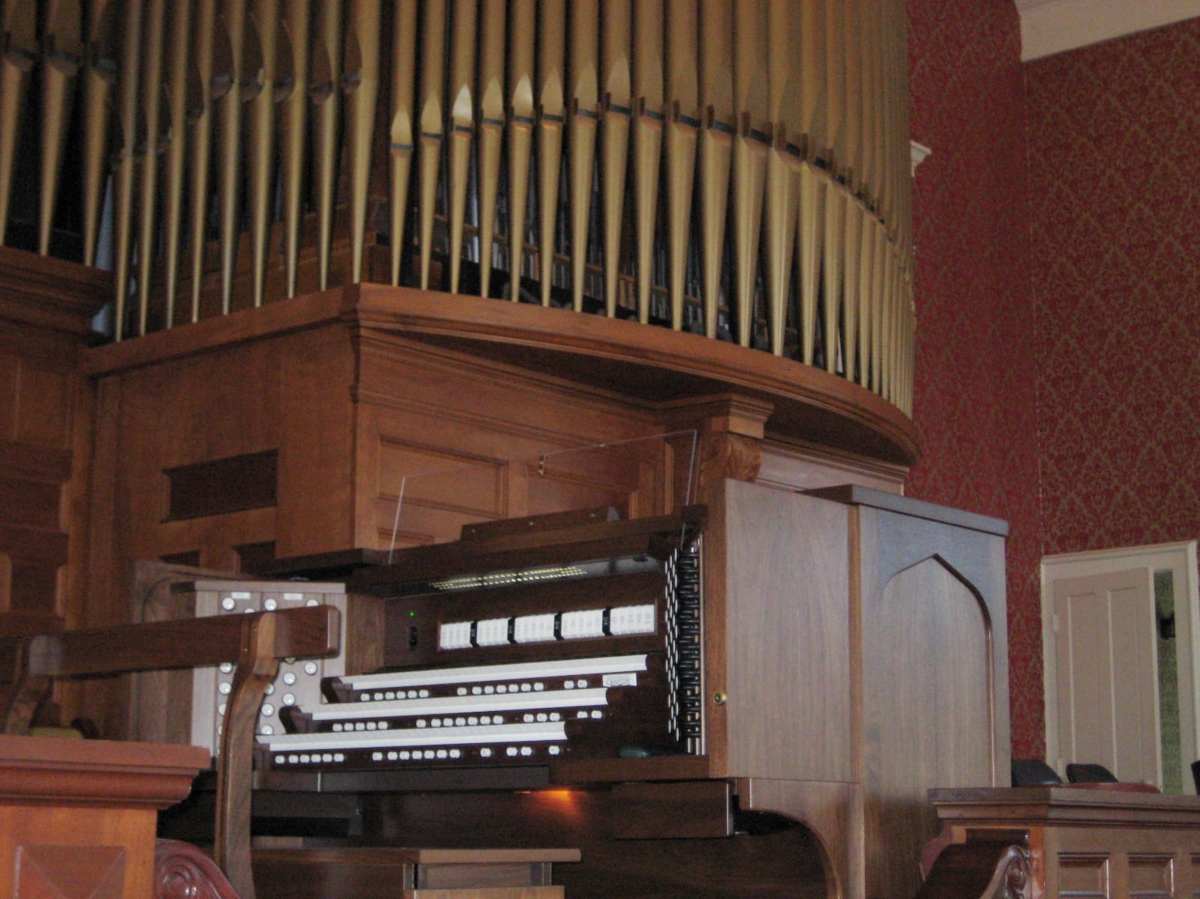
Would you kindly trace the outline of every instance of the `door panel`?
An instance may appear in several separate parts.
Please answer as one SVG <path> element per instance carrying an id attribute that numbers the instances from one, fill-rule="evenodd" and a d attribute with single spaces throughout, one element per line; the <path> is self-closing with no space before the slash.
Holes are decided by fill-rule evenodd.
<path id="1" fill-rule="evenodd" d="M 1150 570 L 1133 569 L 1109 574 L 1059 580 L 1054 585 L 1055 643 L 1056 647 L 1060 765 L 1070 762 L 1101 763 L 1122 780 L 1160 784 L 1160 760 L 1157 718 L 1157 666 Z"/>

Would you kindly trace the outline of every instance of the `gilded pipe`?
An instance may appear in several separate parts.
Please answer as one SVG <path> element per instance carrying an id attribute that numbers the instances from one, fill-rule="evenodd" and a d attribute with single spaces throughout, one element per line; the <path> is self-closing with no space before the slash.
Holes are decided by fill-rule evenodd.
<path id="1" fill-rule="evenodd" d="M 264 304 L 268 263 L 272 188 L 274 179 L 276 87 L 280 21 L 279 0 L 254 0 L 247 24 L 247 35 L 254 35 L 257 49 L 253 65 L 248 52 L 243 81 L 247 88 L 254 82 L 254 95 L 247 104 L 247 198 L 249 207 L 252 301 L 256 307 Z"/>
<path id="2" fill-rule="evenodd" d="M 669 271 L 668 280 L 672 328 L 679 331 L 683 325 L 684 300 L 687 288 L 686 275 L 700 122 L 697 41 L 699 24 L 697 4 L 692 0 L 668 0 L 667 14 L 671 25 L 666 35 L 668 84 L 667 89 L 668 111 L 666 130 L 667 222 Z"/>
<path id="3" fill-rule="evenodd" d="M 566 52 L 566 0 L 541 0 L 539 11 L 539 31 L 544 40 L 538 62 L 538 135 L 539 265 L 542 306 L 550 306 L 553 284 L 553 273 L 564 125 L 567 110 L 565 70 Z"/>
<path id="4" fill-rule="evenodd" d="M 358 54 L 356 72 L 347 63 L 344 79 L 348 95 L 347 106 L 347 155 L 349 159 L 350 179 L 351 284 L 361 282 L 365 244 L 375 119 L 379 93 L 380 71 L 380 46 L 379 23 L 381 12 L 381 0 L 352 0 L 348 28 L 355 38 Z"/>
<path id="5" fill-rule="evenodd" d="M 93 266 L 95 262 L 107 171 L 111 96 L 117 73 L 116 34 L 116 0 L 97 0 L 89 5 L 86 37 L 83 112 L 82 182 L 83 194 L 83 265 Z"/>
<path id="6" fill-rule="evenodd" d="M 631 36 L 631 14 L 629 0 L 606 0 L 602 7 L 601 104 L 601 177 L 603 204 L 604 290 L 606 315 L 613 318 L 616 313 L 624 208 L 632 99 L 630 46 Z"/>
<path id="7" fill-rule="evenodd" d="M 134 143 L 136 139 L 142 20 L 143 6 L 141 0 L 126 0 L 124 11 L 121 64 L 118 85 L 117 120 L 119 125 L 118 152 L 114 176 L 114 219 L 115 243 L 114 274 L 114 339 L 120 342 L 125 336 L 126 323 L 125 319 L 130 279 L 129 267 L 132 249 L 133 203 L 135 171 L 134 160 Z"/>
<path id="8" fill-rule="evenodd" d="M 634 92 L 636 96 L 634 138 L 635 203 L 637 247 L 637 306 L 639 323 L 649 323 L 654 267 L 655 231 L 663 139 L 664 103 L 663 0 L 639 0 L 635 6 L 636 16 L 634 39 Z"/>
<path id="9" fill-rule="evenodd" d="M 42 55 L 42 130 L 38 252 L 42 255 L 49 255 L 54 211 L 58 194 L 65 139 L 70 117 L 74 80 L 79 71 L 83 54 L 81 9 L 78 0 L 51 0 L 46 11 L 46 32 L 43 38 Z"/>
<path id="10" fill-rule="evenodd" d="M 342 43 L 341 38 L 342 3 L 338 0 L 325 0 L 317 6 L 311 51 L 312 74 L 308 92 L 312 107 L 313 129 L 313 174 L 317 224 L 318 286 L 321 291 L 329 288 L 333 230 L 339 119 L 341 108 Z"/>
<path id="11" fill-rule="evenodd" d="M 420 117 L 420 153 L 418 158 L 420 186 L 419 205 L 420 229 L 420 287 L 428 290 L 429 283 L 438 180 L 444 131 L 443 112 L 443 84 L 445 72 L 444 50 L 447 10 L 445 0 L 427 0 L 425 5 L 422 50 Z"/>
<path id="12" fill-rule="evenodd" d="M 489 297 L 495 230 L 496 207 L 501 175 L 501 150 L 505 126 L 505 86 L 504 82 L 506 34 L 505 3 L 484 2 L 482 12 L 478 86 L 479 108 L 479 152 L 478 159 L 480 296 Z M 509 257 L 512 276 L 519 281 L 520 241 L 515 243 L 516 252 Z"/>
<path id="13" fill-rule="evenodd" d="M 137 297 L 137 335 L 147 333 L 153 265 L 156 253 L 154 237 L 159 226 L 157 200 L 159 156 L 164 146 L 164 131 L 169 129 L 169 116 L 164 116 L 162 65 L 166 12 L 163 0 L 149 0 L 143 36 L 141 96 L 135 153 L 139 171 L 137 190 L 138 210 L 137 263 L 136 293 Z"/>
<path id="14" fill-rule="evenodd" d="M 221 314 L 228 314 L 232 309 L 234 278 L 238 237 L 242 152 L 242 133 L 244 89 L 243 80 L 244 41 L 246 9 L 241 0 L 222 0 L 219 13 L 216 51 L 228 61 L 223 67 L 228 73 L 228 87 L 219 97 L 215 96 L 218 125 L 217 130 L 219 241 Z"/>
<path id="15" fill-rule="evenodd" d="M 572 25 L 570 32 L 570 47 L 571 99 L 569 144 L 570 154 L 572 298 L 575 311 L 582 311 L 588 247 L 588 230 L 592 195 L 599 94 L 598 48 L 599 8 L 597 0 L 578 0 L 571 5 Z"/>
<path id="16" fill-rule="evenodd" d="M 703 121 L 699 144 L 700 213 L 703 299 L 706 337 L 717 339 L 722 266 L 726 241 L 726 218 L 734 131 L 733 70 L 733 53 L 730 39 L 733 29 L 733 3 L 729 0 L 702 0 L 700 10 L 700 43 L 704 50 L 700 57 L 700 99 Z"/>
<path id="17" fill-rule="evenodd" d="M 510 300 L 519 302 L 524 258 L 526 222 L 536 109 L 534 92 L 535 68 L 535 53 L 534 38 L 536 29 L 537 5 L 535 0 L 513 0 L 511 7 L 511 26 L 509 30 L 508 137 L 509 157 L 509 214 Z"/>
<path id="18" fill-rule="evenodd" d="M 415 140 L 414 129 L 414 101 L 416 84 L 418 0 L 395 0 L 393 29 L 390 137 L 389 206 L 391 250 L 391 283 L 399 286 L 405 246 L 408 194 Z"/>
<path id="19" fill-rule="evenodd" d="M 457 0 L 453 5 L 450 89 L 449 195 L 450 199 L 450 293 L 459 293 L 459 282 L 465 226 L 465 217 L 470 173 L 471 151 L 474 134 L 476 25 L 478 16 L 477 0 Z"/>
<path id="20" fill-rule="evenodd" d="M 188 118 L 190 123 L 188 146 L 190 181 L 190 203 L 191 300 L 190 321 L 200 321 L 204 272 L 204 256 L 207 237 L 207 212 L 210 176 L 212 131 L 215 115 L 214 94 L 228 86 L 229 72 L 219 71 L 214 54 L 216 39 L 216 0 L 197 0 L 196 12 L 195 61 L 189 80 Z"/>
<path id="21" fill-rule="evenodd" d="M 184 188 L 186 175 L 189 54 L 192 38 L 190 16 L 192 0 L 174 0 L 170 10 L 170 38 L 166 58 L 168 70 L 166 85 L 169 118 L 164 162 L 163 195 L 164 320 L 163 326 L 169 329 L 175 325 L 177 295 L 179 287 L 182 225 L 184 221 Z"/>
<path id="22" fill-rule="evenodd" d="M 734 100 L 737 123 L 733 142 L 734 262 L 734 307 L 736 311 L 736 332 L 738 341 L 743 347 L 752 345 L 759 252 L 770 127 L 767 122 L 768 82 L 765 57 L 761 50 L 765 43 L 766 17 L 762 0 L 743 0 L 738 5 L 735 19 Z"/>
<path id="23" fill-rule="evenodd" d="M 302 217 L 302 192 L 305 170 L 305 149 L 307 145 L 307 116 L 310 99 L 309 91 L 311 58 L 310 17 L 310 0 L 284 0 L 282 30 L 285 37 L 284 47 L 291 56 L 286 68 L 290 69 L 292 82 L 286 97 L 281 100 L 279 137 L 280 147 L 280 184 L 284 239 L 285 292 L 288 298 L 297 294 Z"/>
<path id="24" fill-rule="evenodd" d="M 36 64 L 39 52 L 36 36 L 36 4 L 31 0 L 13 0 L 7 7 L 0 37 L 0 245 L 4 244 L 15 165 L 20 115 L 23 108 L 30 75 Z"/>

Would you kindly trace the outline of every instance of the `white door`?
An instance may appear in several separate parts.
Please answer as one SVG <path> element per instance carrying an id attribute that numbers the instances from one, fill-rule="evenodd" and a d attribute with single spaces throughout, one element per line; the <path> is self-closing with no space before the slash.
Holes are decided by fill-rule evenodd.
<path id="1" fill-rule="evenodd" d="M 1158 687 L 1156 629 L 1150 569 L 1142 568 L 1054 581 L 1054 638 L 1056 653 L 1059 771 L 1069 762 L 1101 763 L 1123 781 L 1161 784 L 1161 755 L 1158 728 Z"/>

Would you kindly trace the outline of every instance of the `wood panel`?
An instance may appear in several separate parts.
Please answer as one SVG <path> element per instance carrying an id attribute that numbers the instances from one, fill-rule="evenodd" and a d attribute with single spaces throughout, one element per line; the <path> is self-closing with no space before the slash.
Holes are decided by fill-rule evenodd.
<path id="1" fill-rule="evenodd" d="M 1150 571 L 1142 568 L 1054 581 L 1054 621 L 1059 745 L 1059 759 L 1101 764 L 1123 781 L 1162 785 L 1162 764 L 1159 737 L 1159 702 L 1157 686 L 1157 645 Z"/>
<path id="2" fill-rule="evenodd" d="M 392 528 L 397 528 L 397 546 L 455 539 L 464 523 L 608 505 L 634 516 L 657 513 L 673 503 L 664 486 L 672 448 L 660 438 L 663 426 L 650 407 L 563 380 L 386 335 L 373 334 L 363 340 L 359 395 L 359 477 L 364 501 L 377 503 L 376 533 L 370 546 L 389 547 Z M 405 500 L 397 522 L 396 503 L 403 482 Z M 598 444 L 616 444 L 603 449 L 585 449 Z"/>
<path id="3" fill-rule="evenodd" d="M 849 617 L 847 613 L 848 580 L 847 509 L 842 504 L 726 480 L 722 492 L 713 497 L 711 521 L 722 520 L 725 533 L 706 540 L 706 550 L 725 554 L 721 583 L 707 579 L 706 602 L 711 612 L 706 643 L 710 680 L 708 694 L 724 693 L 727 701 L 715 708 L 710 749 L 718 775 L 849 782 L 852 773 L 849 716 L 851 705 Z M 725 764 L 714 761 L 724 754 Z"/>
<path id="4" fill-rule="evenodd" d="M 82 566 L 67 570 L 83 552 L 82 514 L 90 455 L 92 396 L 88 385 L 76 372 L 77 361 L 90 333 L 90 320 L 107 295 L 108 278 L 81 267 L 0 247 L 0 632 L 50 630 L 79 617 L 83 594 Z"/>
<path id="5" fill-rule="evenodd" d="M 863 768 L 867 895 L 913 895 L 918 877 L 911 861 L 937 828 L 924 799 L 929 787 L 996 785 L 1009 768 L 1007 642 L 1003 547 L 1003 523 L 869 491 L 851 491 L 866 502 L 856 506 L 862 543 L 861 606 L 862 610 Z"/>
<path id="6" fill-rule="evenodd" d="M 863 679 L 867 866 L 877 884 L 896 884 L 901 896 L 916 885 L 911 861 L 936 828 L 925 794 L 930 785 L 967 786 L 991 783 L 991 664 L 990 625 L 975 594 L 937 559 L 927 559 L 889 579 L 877 602 L 863 605 Z"/>

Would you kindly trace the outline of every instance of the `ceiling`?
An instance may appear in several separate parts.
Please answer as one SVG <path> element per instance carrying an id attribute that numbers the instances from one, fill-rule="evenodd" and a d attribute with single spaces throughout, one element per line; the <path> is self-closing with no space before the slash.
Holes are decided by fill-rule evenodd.
<path id="1" fill-rule="evenodd" d="M 1200 17 L 1200 0 L 1015 0 L 1021 18 L 1022 60 L 1030 60 L 1193 17 Z"/>

